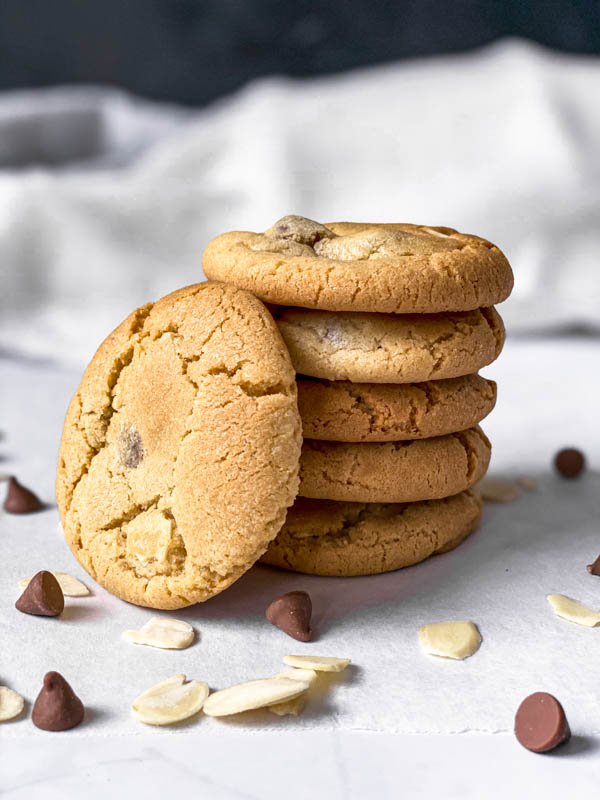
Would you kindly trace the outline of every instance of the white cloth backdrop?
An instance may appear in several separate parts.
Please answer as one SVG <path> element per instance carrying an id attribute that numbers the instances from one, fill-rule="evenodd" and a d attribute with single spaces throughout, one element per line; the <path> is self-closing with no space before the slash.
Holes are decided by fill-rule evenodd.
<path id="1" fill-rule="evenodd" d="M 400 220 L 449 225 L 489 237 L 501 245 L 514 265 L 517 280 L 514 295 L 501 310 L 512 333 L 571 325 L 600 326 L 600 148 L 600 59 L 557 55 L 524 43 L 507 41 L 472 54 L 400 63 L 312 81 L 265 79 L 208 108 L 195 112 L 135 100 L 115 91 L 98 88 L 11 93 L 0 96 L 0 164 L 21 164 L 33 159 L 62 163 L 36 168 L 5 168 L 0 175 L 0 351 L 85 363 L 104 336 L 135 306 L 202 277 L 201 252 L 212 235 L 234 228 L 261 230 L 287 212 L 321 219 Z"/>

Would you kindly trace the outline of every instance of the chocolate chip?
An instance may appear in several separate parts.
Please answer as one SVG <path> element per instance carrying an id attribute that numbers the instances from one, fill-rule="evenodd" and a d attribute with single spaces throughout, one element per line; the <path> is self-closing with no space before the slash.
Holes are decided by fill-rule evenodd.
<path id="1" fill-rule="evenodd" d="M 16 608 L 23 613 L 46 616 L 58 616 L 64 609 L 64 596 L 60 585 L 55 577 L 51 572 L 42 570 L 33 577 L 15 604 Z"/>
<path id="2" fill-rule="evenodd" d="M 8 490 L 4 504 L 4 508 L 7 512 L 17 514 L 23 514 L 38 511 L 43 508 L 43 504 L 33 492 L 22 485 L 16 478 L 11 476 L 8 481 Z"/>
<path id="3" fill-rule="evenodd" d="M 558 452 L 555 457 L 554 462 L 556 469 L 563 477 L 570 478 L 576 477 L 583 471 L 585 464 L 585 457 L 579 450 L 572 448 L 566 448 Z"/>
<path id="4" fill-rule="evenodd" d="M 540 753 L 549 751 L 570 739 L 570 729 L 562 705 L 553 695 L 543 692 L 536 692 L 523 700 L 518 709 L 515 718 L 515 736 L 522 746 L 534 752 Z"/>
<path id="5" fill-rule="evenodd" d="M 587 566 L 587 571 L 591 574 L 596 576 L 600 576 L 600 554 L 595 561 Z"/>
<path id="6" fill-rule="evenodd" d="M 303 591 L 293 591 L 282 595 L 271 603 L 266 610 L 266 616 L 267 620 L 278 627 L 293 638 L 299 641 L 307 642 L 311 640 L 313 635 L 310 626 L 312 610 L 312 603 L 309 595 Z"/>
<path id="7" fill-rule="evenodd" d="M 138 467 L 145 455 L 145 451 L 141 437 L 137 429 L 134 425 L 124 427 L 121 431 L 121 460 L 124 466 L 128 469 L 134 469 Z"/>
<path id="8" fill-rule="evenodd" d="M 285 239 L 289 239 L 312 247 L 317 242 L 325 238 L 332 238 L 336 236 L 332 231 L 321 224 L 307 218 L 295 215 L 287 215 L 279 220 L 270 228 L 266 230 L 264 235 L 271 238 Z"/>
<path id="9" fill-rule="evenodd" d="M 42 688 L 34 704 L 32 712 L 32 721 L 39 728 L 50 731 L 60 731 L 67 730 L 76 726 L 82 722 L 84 717 L 84 706 L 67 681 L 57 672 L 52 671 L 45 674 Z"/>

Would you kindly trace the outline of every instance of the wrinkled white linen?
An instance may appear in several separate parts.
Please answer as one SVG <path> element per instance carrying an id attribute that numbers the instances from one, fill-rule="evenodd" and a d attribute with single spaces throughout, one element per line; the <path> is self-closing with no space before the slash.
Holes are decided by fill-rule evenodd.
<path id="1" fill-rule="evenodd" d="M 557 55 L 525 43 L 508 41 L 472 54 L 403 62 L 315 80 L 265 79 L 197 113 L 143 102 L 109 89 L 62 89 L 0 95 L 0 163 L 24 163 L 29 157 L 63 161 L 62 166 L 4 170 L 0 175 L 0 349 L 83 364 L 106 334 L 135 306 L 202 277 L 201 250 L 213 235 L 232 228 L 263 229 L 284 213 L 298 213 L 319 219 L 400 220 L 449 225 L 489 237 L 505 250 L 516 271 L 516 291 L 500 311 L 512 333 L 581 324 L 600 327 L 600 284 L 597 261 L 600 250 L 600 149 L 599 58 Z"/>

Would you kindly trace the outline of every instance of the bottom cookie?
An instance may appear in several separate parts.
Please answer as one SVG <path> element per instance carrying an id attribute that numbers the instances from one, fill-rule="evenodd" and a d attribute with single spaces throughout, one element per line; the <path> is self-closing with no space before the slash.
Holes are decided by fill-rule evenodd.
<path id="1" fill-rule="evenodd" d="M 478 525 L 481 515 L 481 499 L 476 491 L 468 490 L 447 498 L 411 503 L 363 503 L 308 499 L 299 497 L 289 510 L 285 524 L 262 558 L 262 562 L 297 572 L 328 576 L 353 576 L 383 573 L 418 563 L 432 555 L 446 552 L 458 546 Z"/>

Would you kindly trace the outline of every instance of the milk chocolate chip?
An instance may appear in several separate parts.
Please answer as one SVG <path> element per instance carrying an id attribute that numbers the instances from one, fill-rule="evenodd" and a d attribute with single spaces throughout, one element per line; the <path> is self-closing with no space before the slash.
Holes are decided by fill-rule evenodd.
<path id="1" fill-rule="evenodd" d="M 52 671 L 45 674 L 42 688 L 35 702 L 32 712 L 32 721 L 40 729 L 51 731 L 60 731 L 67 730 L 76 726 L 82 722 L 84 717 L 84 706 L 67 681 L 57 672 Z"/>
<path id="2" fill-rule="evenodd" d="M 564 710 L 560 703 L 553 695 L 543 692 L 536 692 L 523 700 L 518 709 L 515 718 L 515 736 L 522 746 L 534 752 L 539 753 L 550 751 L 568 740 L 571 734 Z"/>
<path id="3" fill-rule="evenodd" d="M 265 231 L 265 236 L 278 239 L 290 239 L 304 245 L 313 246 L 318 241 L 325 238 L 332 238 L 336 236 L 330 229 L 310 219 L 295 215 L 287 215 L 276 222 L 272 227 Z"/>
<path id="4" fill-rule="evenodd" d="M 21 514 L 30 513 L 41 510 L 43 505 L 37 496 L 30 490 L 25 487 L 12 475 L 8 481 L 8 490 L 4 504 L 4 508 L 7 512 L 15 514 Z"/>
<path id="5" fill-rule="evenodd" d="M 585 464 L 585 458 L 582 452 L 573 448 L 567 448 L 559 451 L 556 455 L 554 461 L 556 469 L 563 477 L 570 478 L 576 477 L 583 471 Z"/>
<path id="6" fill-rule="evenodd" d="M 58 616 L 64 609 L 64 595 L 59 583 L 51 572 L 42 570 L 33 577 L 15 604 L 16 608 L 23 613 L 46 616 Z"/>
<path id="7" fill-rule="evenodd" d="M 123 465 L 128 469 L 134 469 L 138 467 L 145 455 L 145 451 L 141 437 L 137 429 L 133 424 L 129 426 L 124 426 L 121 431 L 120 440 L 120 454 Z"/>
<path id="8" fill-rule="evenodd" d="M 587 569 L 589 573 L 596 576 L 600 576 L 600 554 L 595 561 L 587 566 Z"/>
<path id="9" fill-rule="evenodd" d="M 313 633 L 310 627 L 310 623 L 312 611 L 312 603 L 309 595 L 303 591 L 293 591 L 282 595 L 271 603 L 265 612 L 267 620 L 298 641 L 307 642 L 311 640 Z"/>

